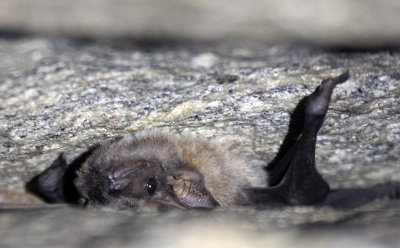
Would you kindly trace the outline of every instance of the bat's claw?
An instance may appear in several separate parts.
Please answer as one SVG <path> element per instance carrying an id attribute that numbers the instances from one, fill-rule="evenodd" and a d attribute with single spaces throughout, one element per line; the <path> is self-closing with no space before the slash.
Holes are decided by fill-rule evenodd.
<path id="1" fill-rule="evenodd" d="M 306 108 L 306 114 L 320 116 L 324 116 L 328 109 L 332 93 L 335 86 L 344 82 L 348 80 L 350 76 L 349 70 L 336 77 L 327 79 L 323 81 L 319 87 L 315 90 L 313 94 L 310 95 L 307 101 Z"/>
<path id="2" fill-rule="evenodd" d="M 327 81 L 331 81 L 334 85 L 335 87 L 338 84 L 340 84 L 346 81 L 350 78 L 350 75 L 349 70 L 346 70 L 345 72 L 338 76 L 334 78 L 328 79 L 327 80 Z"/>

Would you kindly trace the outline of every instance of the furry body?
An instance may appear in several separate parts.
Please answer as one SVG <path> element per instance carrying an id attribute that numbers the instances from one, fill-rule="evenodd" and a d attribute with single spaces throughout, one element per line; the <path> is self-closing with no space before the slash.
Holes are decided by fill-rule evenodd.
<path id="1" fill-rule="evenodd" d="M 183 166 L 186 167 L 203 176 L 205 187 L 221 206 L 236 205 L 241 205 L 246 202 L 246 198 L 240 190 L 241 187 L 266 187 L 267 177 L 265 170 L 250 168 L 243 157 L 233 154 L 226 150 L 220 147 L 195 138 L 190 136 L 172 135 L 152 130 L 154 131 L 143 131 L 133 135 L 127 135 L 120 139 L 105 144 L 94 152 L 83 165 L 79 171 L 76 183 L 77 187 L 85 197 L 88 195 L 88 191 L 92 185 L 87 184 L 87 175 L 94 176 L 92 170 L 99 170 L 101 174 L 106 174 L 111 170 L 110 166 L 132 160 L 161 161 L 161 165 L 168 174 L 181 170 Z"/>

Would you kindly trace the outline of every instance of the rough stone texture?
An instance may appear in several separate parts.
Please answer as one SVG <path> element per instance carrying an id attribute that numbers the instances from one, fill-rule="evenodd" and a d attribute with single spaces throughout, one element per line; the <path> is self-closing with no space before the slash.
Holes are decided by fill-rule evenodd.
<path id="1" fill-rule="evenodd" d="M 328 209 L 321 209 L 315 210 L 304 208 L 293 208 L 277 211 L 257 211 L 246 209 L 219 209 L 211 211 L 173 211 L 162 213 L 140 213 L 118 212 L 111 210 L 83 210 L 67 208 L 61 209 L 22 211 L 3 213 L 0 222 L 1 247 L 144 247 L 249 247 L 276 247 L 281 248 L 298 247 L 302 248 L 333 247 L 341 247 L 345 248 L 358 247 L 376 248 L 385 247 L 398 247 L 398 223 L 399 213 L 395 208 L 387 209 L 383 212 L 372 209 L 355 211 L 351 213 L 332 211 Z M 372 228 L 358 222 L 375 223 Z M 347 218 L 345 224 L 339 222 Z"/>
<path id="2" fill-rule="evenodd" d="M 357 52 L 344 52 L 297 45 L 230 42 L 202 43 L 190 43 L 173 46 L 167 44 L 154 47 L 128 41 L 114 42 L 107 41 L 87 42 L 57 38 L 23 37 L 25 38 L 0 40 L 0 188 L 21 191 L 25 182 L 51 164 L 60 152 L 66 152 L 70 160 L 87 150 L 89 146 L 124 133 L 150 128 L 160 128 L 173 132 L 187 132 L 218 143 L 250 157 L 251 166 L 261 166 L 273 158 L 286 131 L 290 112 L 301 97 L 310 93 L 324 78 L 337 75 L 347 68 L 353 77 L 335 90 L 326 122 L 320 132 L 317 150 L 318 168 L 334 187 L 366 186 L 390 180 L 400 180 L 399 166 L 400 156 L 400 53 L 395 51 Z M 226 247 L 245 246 L 263 247 L 267 244 L 276 247 L 317 247 L 324 245 L 348 247 L 398 247 L 400 240 L 397 235 L 400 230 L 400 203 L 383 200 L 354 211 L 334 211 L 329 209 L 291 208 L 283 210 L 262 211 L 243 208 L 208 211 L 175 211 L 164 213 L 145 212 L 141 213 L 118 212 L 111 210 L 79 210 L 69 208 L 4 212 L 0 219 L 0 243 L 2 247 L 108 247 L 116 245 L 123 247 L 153 246 L 162 242 L 167 247 L 194 247 L 202 245 Z"/>
<path id="3" fill-rule="evenodd" d="M 36 1 L 18 0 L 2 0 L 0 10 L 0 31 L 23 32 L 49 34 L 57 34 L 84 37 L 129 37 L 139 39 L 155 38 L 168 39 L 208 40 L 233 39 L 271 41 L 293 40 L 326 45 L 339 45 L 357 47 L 398 46 L 400 39 L 400 2 L 396 0 L 282 0 L 278 1 L 240 0 L 223 0 L 215 1 L 211 0 L 193 1 L 175 0 L 171 1 L 155 0 L 151 1 L 133 0 L 118 0 L 114 1 L 100 0 L 82 0 L 78 1 L 64 0 L 53 1 L 49 0 Z"/>

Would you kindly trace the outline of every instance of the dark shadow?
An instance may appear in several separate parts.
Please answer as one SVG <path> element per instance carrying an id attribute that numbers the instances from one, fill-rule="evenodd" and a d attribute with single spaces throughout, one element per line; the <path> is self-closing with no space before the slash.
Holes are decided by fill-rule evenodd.
<path id="1" fill-rule="evenodd" d="M 34 37 L 35 35 L 31 33 L 26 31 L 10 30 L 0 29 L 0 39 L 13 40 L 23 39 L 29 37 Z"/>
<path id="2" fill-rule="evenodd" d="M 18 29 L 0 29 L 0 39 L 13 40 L 23 39 L 31 37 L 42 37 L 52 39 L 65 39 L 78 46 L 92 45 L 94 44 L 122 51 L 136 49 L 134 50 L 152 51 L 152 50 L 169 48 L 176 49 L 183 47 L 200 47 L 205 45 L 210 46 L 221 44 L 225 40 L 205 40 L 191 39 L 186 37 L 166 34 L 156 34 L 149 36 L 120 35 L 114 36 L 112 35 L 100 37 L 92 35 L 65 34 L 61 33 L 31 32 L 33 31 Z M 285 40 L 282 42 L 302 46 L 314 47 L 317 49 L 322 49 L 327 52 L 334 53 L 344 53 L 349 54 L 360 53 L 383 52 L 396 52 L 400 51 L 400 45 L 397 43 L 389 42 L 386 44 L 373 44 L 357 46 L 347 45 L 337 45 L 320 43 L 316 43 L 298 40 L 292 39 L 294 40 Z M 252 42 L 243 40 L 241 41 L 250 43 Z M 267 47 L 270 43 L 266 42 L 265 44 Z"/>
<path id="3" fill-rule="evenodd" d="M 391 53 L 400 51 L 400 48 L 398 44 L 388 44 L 384 45 L 372 45 L 367 47 L 365 46 L 360 47 L 350 46 L 336 46 L 326 47 L 323 49 L 327 52 L 334 53 L 344 53 L 348 54 L 365 53 L 370 53 L 387 52 Z"/>

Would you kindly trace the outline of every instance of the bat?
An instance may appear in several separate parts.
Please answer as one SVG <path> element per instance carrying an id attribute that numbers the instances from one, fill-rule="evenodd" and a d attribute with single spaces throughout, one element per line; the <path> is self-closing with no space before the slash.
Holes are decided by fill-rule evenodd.
<path id="1" fill-rule="evenodd" d="M 332 190 L 327 182 L 318 171 L 315 164 L 315 151 L 318 132 L 324 121 L 335 86 L 348 80 L 350 72 L 346 71 L 337 77 L 325 79 L 313 93 L 301 99 L 291 115 L 288 132 L 274 160 L 265 168 L 254 169 L 249 166 L 245 158 L 212 144 L 190 136 L 174 135 L 156 131 L 143 131 L 110 141 L 89 151 L 71 164 L 67 163 L 65 156 L 61 154 L 50 167 L 33 179 L 29 184 L 31 190 L 48 202 L 77 204 L 87 206 L 105 206 L 121 209 L 133 209 L 150 208 L 159 210 L 173 208 L 213 208 L 219 206 L 252 206 L 258 208 L 270 208 L 301 205 L 328 206 L 339 208 L 354 208 L 381 197 L 400 198 L 400 182 L 388 182 L 367 188 L 352 188 Z"/>

